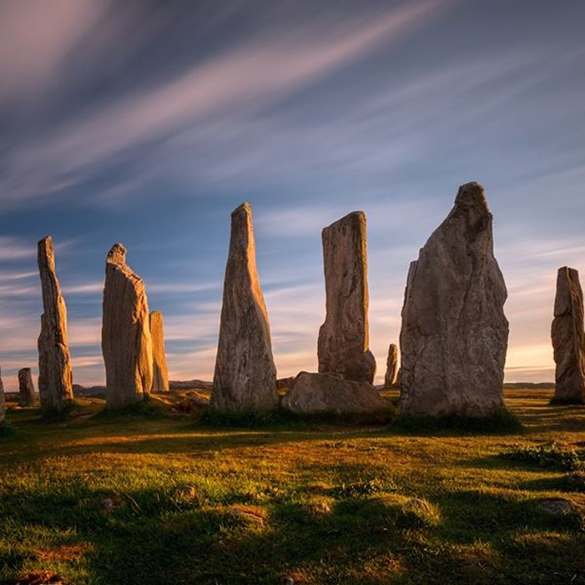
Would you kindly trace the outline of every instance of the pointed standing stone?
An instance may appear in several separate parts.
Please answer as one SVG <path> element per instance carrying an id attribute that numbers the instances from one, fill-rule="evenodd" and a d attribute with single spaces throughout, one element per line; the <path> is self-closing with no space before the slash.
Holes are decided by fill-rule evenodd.
<path id="1" fill-rule="evenodd" d="M 169 386 L 168 373 L 164 342 L 163 315 L 161 311 L 155 311 L 150 313 L 150 329 L 152 341 L 153 367 L 153 377 L 152 392 L 169 392 Z"/>
<path id="2" fill-rule="evenodd" d="M 5 397 L 3 383 L 1 376 L 1 369 L 0 372 L 0 426 L 5 420 Z"/>
<path id="3" fill-rule="evenodd" d="M 106 259 L 106 275 L 103 299 L 102 347 L 106 373 L 106 403 L 108 408 L 115 409 L 140 401 L 151 391 L 153 373 L 152 342 L 150 334 L 148 303 L 144 283 L 125 263 L 126 249 L 120 244 L 114 244 Z"/>
<path id="4" fill-rule="evenodd" d="M 23 407 L 34 406 L 36 399 L 35 391 L 30 368 L 23 368 L 18 371 L 19 393 L 19 406 Z"/>
<path id="5" fill-rule="evenodd" d="M 273 359 L 268 316 L 257 272 L 254 233 L 250 206 L 245 203 L 233 211 L 231 218 L 231 233 L 229 253 L 226 267 L 218 346 L 211 401 L 214 408 L 226 411 L 267 410 L 277 407 L 278 395 L 276 389 L 276 370 Z"/>
<path id="6" fill-rule="evenodd" d="M 42 290 L 44 312 L 41 318 L 41 332 L 38 340 L 39 362 L 39 373 L 38 384 L 42 410 L 46 412 L 55 413 L 61 412 L 73 401 L 72 376 L 67 331 L 67 314 L 65 302 L 61 292 L 59 281 L 56 274 L 53 245 L 51 237 L 46 237 L 38 242 L 38 261 Z"/>
<path id="7" fill-rule="evenodd" d="M 398 347 L 394 344 L 389 344 L 389 350 L 387 360 L 387 367 L 385 377 L 385 382 L 384 384 L 385 388 L 391 388 L 395 386 L 397 382 L 398 376 Z"/>
<path id="8" fill-rule="evenodd" d="M 503 309 L 507 294 L 504 280 L 493 253 L 492 216 L 489 210 L 482 185 L 469 183 L 460 187 L 452 211 L 420 250 L 419 259 L 410 266 L 402 315 L 402 327 L 400 336 L 401 362 L 400 379 L 402 412 L 420 415 L 440 416 L 444 415 L 487 416 L 503 408 L 503 379 L 509 327 Z"/>
<path id="9" fill-rule="evenodd" d="M 318 350 L 319 372 L 340 374 L 347 380 L 373 383 L 376 367 L 374 356 L 369 350 L 368 304 L 366 218 L 364 212 L 353 212 L 324 229 L 322 235 L 326 292 L 326 319 L 319 331 Z"/>
<path id="10" fill-rule="evenodd" d="M 583 294 L 580 283 L 578 271 L 567 267 L 563 267 L 558 270 L 556 295 L 554 309 L 554 317 L 551 332 L 556 368 L 555 376 L 556 380 L 555 394 L 552 402 L 577 403 L 581 404 L 585 403 L 585 344 Z"/>

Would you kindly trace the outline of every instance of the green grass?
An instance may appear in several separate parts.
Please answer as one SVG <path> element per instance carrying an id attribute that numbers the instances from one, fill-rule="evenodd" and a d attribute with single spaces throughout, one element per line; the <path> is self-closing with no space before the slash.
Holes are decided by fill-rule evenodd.
<path id="1" fill-rule="evenodd" d="M 585 583 L 583 512 L 585 497 L 581 472 L 566 472 L 555 454 L 551 464 L 521 456 L 501 457 L 502 453 L 546 452 L 554 441 L 561 453 L 582 453 L 585 443 L 585 407 L 548 405 L 552 391 L 512 389 L 506 395 L 509 410 L 523 427 L 426 427 L 420 431 L 401 422 L 384 426 L 361 420 L 296 420 L 263 418 L 222 421 L 210 413 L 198 421 L 172 411 L 169 399 L 154 398 L 153 402 L 123 414 L 99 413 L 104 403 L 98 399 L 80 400 L 66 419 L 46 423 L 36 409 L 14 409 L 7 413 L 12 434 L 0 436 L 0 582 L 10 583 L 32 572 L 58 573 L 68 584 L 274 584 L 289 583 L 358 584 L 410 584 Z M 542 499 L 562 497 L 573 501 L 577 511 L 555 516 L 538 507 Z"/>

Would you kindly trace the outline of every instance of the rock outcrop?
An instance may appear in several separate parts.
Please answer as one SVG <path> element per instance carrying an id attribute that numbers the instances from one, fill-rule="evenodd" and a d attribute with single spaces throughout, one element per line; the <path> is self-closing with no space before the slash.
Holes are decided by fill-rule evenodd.
<path id="1" fill-rule="evenodd" d="M 344 379 L 372 383 L 374 378 L 376 367 L 374 356 L 369 350 L 367 259 L 366 218 L 364 212 L 353 212 L 324 229 L 322 235 L 326 292 L 326 319 L 319 331 L 318 350 L 319 372 L 340 374 Z"/>
<path id="2" fill-rule="evenodd" d="M 585 403 L 585 342 L 583 294 L 579 279 L 578 271 L 568 267 L 563 267 L 558 270 L 556 294 L 554 309 L 554 318 L 551 330 L 552 341 L 556 366 L 554 402 L 575 403 L 581 404 Z"/>
<path id="3" fill-rule="evenodd" d="M 291 388 L 282 400 L 282 406 L 296 413 L 308 414 L 331 413 L 337 414 L 352 413 L 372 413 L 384 411 L 389 408 L 388 403 L 381 397 L 376 389 L 369 383 L 344 380 L 340 375 L 299 372 Z"/>
<path id="4" fill-rule="evenodd" d="M 5 397 L 3 383 L 1 376 L 1 369 L 0 371 L 0 425 L 4 423 L 5 419 Z"/>
<path id="5" fill-rule="evenodd" d="M 163 315 L 161 311 L 154 311 L 150 313 L 150 330 L 152 342 L 153 370 L 153 375 L 152 392 L 169 392 L 169 383 L 164 340 Z"/>
<path id="6" fill-rule="evenodd" d="M 504 280 L 493 253 L 492 216 L 489 210 L 482 185 L 469 183 L 460 187 L 452 211 L 432 235 L 420 252 L 418 260 L 411 264 L 406 287 L 400 338 L 401 358 L 400 382 L 402 411 L 410 414 L 435 416 L 452 415 L 482 417 L 495 413 L 503 407 L 503 379 L 509 327 L 503 309 L 507 294 Z"/>
<path id="7" fill-rule="evenodd" d="M 267 410 L 277 407 L 278 395 L 276 389 L 276 370 L 273 358 L 268 316 L 257 272 L 254 234 L 251 210 L 249 204 L 245 203 L 232 212 L 230 246 L 225 275 L 218 347 L 214 376 L 211 403 L 214 408 L 225 411 Z"/>
<path id="8" fill-rule="evenodd" d="M 18 371 L 19 393 L 19 406 L 23 407 L 34 406 L 36 399 L 35 391 L 30 368 L 23 368 Z"/>
<path id="9" fill-rule="evenodd" d="M 73 401 L 72 378 L 72 372 L 68 345 L 67 324 L 67 310 L 55 269 L 55 262 L 52 238 L 46 237 L 38 242 L 38 263 L 42 290 L 43 306 L 44 312 L 41 318 L 41 332 L 38 339 L 39 367 L 38 385 L 42 410 L 48 413 L 60 413 Z"/>
<path id="10" fill-rule="evenodd" d="M 398 377 L 398 349 L 396 344 L 390 344 L 388 354 L 386 371 L 384 383 L 385 388 L 390 388 L 394 387 L 397 383 Z"/>
<path id="11" fill-rule="evenodd" d="M 115 409 L 140 401 L 149 393 L 152 386 L 153 370 L 152 343 L 150 332 L 148 303 L 144 283 L 125 263 L 126 249 L 120 244 L 115 244 L 107 255 L 106 262 L 106 274 L 103 299 L 102 348 L 106 372 L 106 403 L 108 408 Z"/>

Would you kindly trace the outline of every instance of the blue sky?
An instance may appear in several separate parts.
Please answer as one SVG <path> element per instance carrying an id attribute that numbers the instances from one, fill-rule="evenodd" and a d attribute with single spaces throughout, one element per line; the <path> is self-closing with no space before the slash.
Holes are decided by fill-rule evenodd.
<path id="1" fill-rule="evenodd" d="M 495 249 L 510 292 L 506 310 L 511 326 L 507 380 L 553 380 L 552 350 L 549 336 L 557 268 L 566 264 L 585 271 L 585 2 L 540 0 L 276 1 L 215 1 L 1 0 L 0 7 L 0 363 L 6 388 L 14 388 L 17 368 L 36 367 L 41 301 L 36 262 L 36 241 L 45 235 L 53 235 L 59 276 L 66 297 L 75 382 L 89 384 L 104 381 L 99 340 L 105 254 L 115 241 L 125 243 L 129 265 L 145 279 L 151 309 L 164 311 L 170 372 L 173 379 L 212 378 L 231 210 L 245 200 L 251 203 L 255 219 L 259 269 L 271 322 L 276 363 L 281 376 L 316 367 L 316 335 L 325 315 L 320 229 L 351 211 L 361 208 L 368 216 L 371 344 L 382 377 L 388 344 L 398 339 L 404 283 L 409 262 L 451 208 L 459 184 L 474 180 L 483 183 L 495 218 Z"/>

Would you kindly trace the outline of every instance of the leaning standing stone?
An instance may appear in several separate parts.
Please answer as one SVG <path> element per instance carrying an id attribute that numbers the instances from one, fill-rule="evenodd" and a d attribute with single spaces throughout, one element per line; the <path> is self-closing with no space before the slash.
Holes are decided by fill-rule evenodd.
<path id="1" fill-rule="evenodd" d="M 73 401 L 72 376 L 67 331 L 67 310 L 55 269 L 55 262 L 52 238 L 46 237 L 38 242 L 38 263 L 41 282 L 44 312 L 41 318 L 41 332 L 38 340 L 39 362 L 39 373 L 38 384 L 42 410 L 48 413 L 60 413 Z"/>
<path id="2" fill-rule="evenodd" d="M 387 365 L 384 384 L 385 388 L 391 388 L 395 386 L 397 382 L 398 376 L 398 347 L 394 344 L 389 344 L 389 350 L 387 360 Z"/>
<path id="3" fill-rule="evenodd" d="M 585 344 L 583 294 L 579 279 L 578 271 L 568 267 L 563 267 L 558 270 L 556 295 L 554 309 L 554 317 L 551 332 L 556 368 L 555 376 L 556 382 L 553 402 L 585 404 Z"/>
<path id="4" fill-rule="evenodd" d="M 23 407 L 34 406 L 36 399 L 33 381 L 30 368 L 23 368 L 18 371 L 19 393 L 19 406 Z"/>
<path id="5" fill-rule="evenodd" d="M 219 337 L 211 401 L 213 407 L 225 411 L 267 410 L 277 407 L 278 395 L 276 389 L 276 370 L 273 359 L 268 316 L 257 272 L 254 233 L 250 206 L 246 202 L 232 212 L 230 245 L 225 275 Z"/>
<path id="6" fill-rule="evenodd" d="M 152 392 L 169 392 L 169 386 L 168 373 L 164 342 L 163 315 L 161 311 L 155 311 L 150 313 L 150 329 L 152 341 L 153 365 L 153 377 Z"/>
<path id="7" fill-rule="evenodd" d="M 144 282 L 125 263 L 126 249 L 120 244 L 114 244 L 106 259 L 106 275 L 103 300 L 102 349 L 106 372 L 106 403 L 108 408 L 115 409 L 140 401 L 149 393 L 152 385 L 153 369 L 152 346 L 149 324 L 149 311 Z"/>
<path id="8" fill-rule="evenodd" d="M 453 209 L 420 251 L 419 259 L 411 264 L 406 287 L 400 339 L 401 355 L 401 407 L 403 412 L 421 415 L 489 416 L 503 408 L 503 379 L 509 327 L 503 309 L 507 294 L 504 280 L 493 253 L 492 216 L 489 210 L 482 185 L 469 183 L 459 189 Z"/>
<path id="9" fill-rule="evenodd" d="M 372 383 L 374 378 L 376 366 L 374 356 L 369 350 L 367 259 L 366 220 L 364 212 L 353 212 L 324 229 L 322 235 L 326 292 L 326 319 L 319 331 L 318 350 L 319 372 L 339 374 L 348 380 Z"/>

